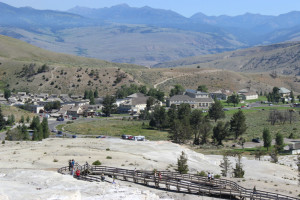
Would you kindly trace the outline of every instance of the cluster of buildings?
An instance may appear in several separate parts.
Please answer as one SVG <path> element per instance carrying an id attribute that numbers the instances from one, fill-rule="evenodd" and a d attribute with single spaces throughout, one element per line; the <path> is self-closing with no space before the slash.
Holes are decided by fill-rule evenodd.
<path id="1" fill-rule="evenodd" d="M 67 116 L 68 117 L 91 116 L 99 114 L 97 111 L 101 112 L 103 105 L 103 98 L 95 98 L 95 105 L 90 105 L 89 100 L 77 95 L 59 94 L 61 95 L 43 93 L 39 94 L 32 94 L 24 92 L 18 92 L 17 94 L 13 94 L 7 101 L 1 93 L 0 95 L 0 103 L 15 106 L 26 106 L 26 109 L 35 113 L 40 113 L 44 112 L 44 105 L 58 101 L 61 105 L 60 109 L 54 109 L 50 112 L 48 114 L 53 117 Z M 226 99 L 234 93 L 224 89 L 209 93 L 199 91 L 190 89 L 187 89 L 182 95 L 175 95 L 167 99 L 166 104 L 167 108 L 173 104 L 178 105 L 185 103 L 190 104 L 191 108 L 205 109 L 209 108 L 214 101 L 214 97 L 219 100 L 228 100 Z M 123 99 L 117 99 L 116 102 L 117 108 L 119 113 L 139 114 L 141 111 L 146 109 L 148 97 L 141 93 L 137 93 L 130 95 Z M 255 92 L 252 92 L 246 89 L 243 89 L 238 92 L 242 100 L 248 100 L 257 99 L 259 95 Z M 286 97 L 290 95 L 290 91 L 285 88 L 280 88 L 280 93 L 282 97 Z M 162 105 L 163 103 L 157 100 L 154 105 Z"/>

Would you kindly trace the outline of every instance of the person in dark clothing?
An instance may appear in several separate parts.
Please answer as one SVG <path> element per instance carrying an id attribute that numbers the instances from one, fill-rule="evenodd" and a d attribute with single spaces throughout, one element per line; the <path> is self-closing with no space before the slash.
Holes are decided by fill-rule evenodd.
<path id="1" fill-rule="evenodd" d="M 70 159 L 69 161 L 69 171 L 71 171 L 72 167 L 72 163 Z"/>

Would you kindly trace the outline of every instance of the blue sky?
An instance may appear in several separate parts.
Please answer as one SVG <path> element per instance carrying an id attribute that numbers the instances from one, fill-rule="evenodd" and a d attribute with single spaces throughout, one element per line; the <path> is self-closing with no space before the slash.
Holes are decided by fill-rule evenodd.
<path id="1" fill-rule="evenodd" d="M 29 6 L 38 9 L 67 10 L 78 5 L 79 6 L 94 8 L 99 8 L 108 7 L 119 4 L 125 3 L 133 7 L 138 7 L 149 6 L 154 8 L 158 8 L 172 10 L 187 17 L 189 17 L 197 12 L 201 12 L 207 15 L 220 15 L 224 14 L 233 16 L 243 14 L 247 12 L 258 14 L 271 15 L 277 15 L 293 11 L 300 11 L 300 0 L 0 0 L 2 2 L 17 7 Z"/>

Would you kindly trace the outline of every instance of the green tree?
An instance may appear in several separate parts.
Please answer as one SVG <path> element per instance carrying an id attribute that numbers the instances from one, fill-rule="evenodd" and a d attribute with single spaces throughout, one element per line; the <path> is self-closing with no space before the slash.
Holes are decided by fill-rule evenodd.
<path id="1" fill-rule="evenodd" d="M 106 95 L 103 100 L 103 105 L 102 112 L 106 115 L 104 116 L 108 117 L 113 113 L 116 111 L 116 107 L 117 107 L 115 103 L 116 102 L 115 97 L 107 95 Z"/>
<path id="2" fill-rule="evenodd" d="M 48 120 L 46 117 L 44 117 L 41 124 L 42 128 L 43 136 L 44 139 L 49 137 L 49 133 Z"/>
<path id="3" fill-rule="evenodd" d="M 230 131 L 229 130 L 229 124 L 228 122 L 224 124 L 222 121 L 219 121 L 215 127 L 213 129 L 213 140 L 215 140 L 216 141 L 218 145 L 223 145 L 222 142 L 227 136 L 229 136 Z"/>
<path id="4" fill-rule="evenodd" d="M 223 159 L 220 164 L 221 169 L 221 173 L 223 177 L 227 177 L 227 176 L 230 171 L 231 167 L 231 163 L 228 158 L 228 154 L 226 153 L 223 154 Z"/>
<path id="5" fill-rule="evenodd" d="M 181 104 L 180 104 L 177 110 L 177 115 L 178 119 L 182 119 L 186 117 L 189 117 L 191 113 L 191 109 L 189 104 L 185 103 Z"/>
<path id="6" fill-rule="evenodd" d="M 243 171 L 243 166 L 241 161 L 242 155 L 243 154 L 239 153 L 237 155 L 236 167 L 233 169 L 234 177 L 237 178 L 243 178 L 245 173 L 244 169 Z"/>
<path id="7" fill-rule="evenodd" d="M 183 94 L 185 90 L 184 87 L 178 84 L 175 84 L 173 89 L 171 89 L 170 93 L 170 97 L 174 96 L 175 95 L 179 95 Z"/>
<path id="8" fill-rule="evenodd" d="M 202 111 L 198 110 L 193 110 L 190 117 L 190 121 L 191 129 L 194 135 L 194 139 L 193 143 L 196 145 L 199 145 L 200 143 L 200 137 L 202 124 L 203 120 L 203 116 Z"/>
<path id="9" fill-rule="evenodd" d="M 157 128 L 161 130 L 162 129 L 165 127 L 166 127 L 167 123 L 167 114 L 165 108 L 158 105 L 154 107 L 154 109 L 152 117 L 152 123 L 154 123 L 150 125 L 154 126 L 153 125 Z"/>
<path id="10" fill-rule="evenodd" d="M 291 103 L 295 103 L 295 98 L 292 90 L 290 94 L 291 102 Z"/>
<path id="11" fill-rule="evenodd" d="M 21 123 L 25 123 L 25 119 L 23 115 L 22 114 L 20 121 L 19 122 Z"/>
<path id="12" fill-rule="evenodd" d="M 8 99 L 11 95 L 11 91 L 9 89 L 5 88 L 4 91 L 4 98 L 8 100 Z"/>
<path id="13" fill-rule="evenodd" d="M 211 123 L 209 119 L 209 117 L 207 114 L 203 119 L 201 127 L 201 131 L 200 129 L 201 133 L 200 136 L 201 140 L 201 144 L 206 144 L 211 133 L 212 127 Z"/>
<path id="14" fill-rule="evenodd" d="M 39 139 L 38 133 L 39 134 L 37 129 L 35 128 L 33 132 L 32 139 L 34 141 L 38 141 Z"/>
<path id="15" fill-rule="evenodd" d="M 273 87 L 272 94 L 272 99 L 273 101 L 272 102 L 276 101 L 274 102 L 278 103 L 281 97 L 279 91 L 280 89 L 277 87 Z"/>
<path id="16" fill-rule="evenodd" d="M 284 146 L 284 139 L 282 134 L 278 132 L 276 135 L 275 140 L 276 148 L 279 150 L 277 151 L 282 151 Z"/>
<path id="17" fill-rule="evenodd" d="M 139 89 L 138 89 L 140 93 L 145 94 L 147 94 L 147 87 L 144 85 L 139 86 Z"/>
<path id="18" fill-rule="evenodd" d="M 90 105 L 94 105 L 95 104 L 94 93 L 92 90 L 89 90 L 88 94 L 88 98 L 90 101 Z"/>
<path id="19" fill-rule="evenodd" d="M 266 149 L 268 150 L 271 145 L 272 140 L 270 132 L 268 128 L 264 128 L 263 133 L 263 137 L 264 147 L 268 148 Z"/>
<path id="20" fill-rule="evenodd" d="M 247 129 L 246 122 L 246 118 L 244 114 L 240 109 L 238 112 L 234 113 L 230 121 L 230 130 L 234 135 L 236 140 L 239 136 L 240 136 L 245 133 Z"/>
<path id="21" fill-rule="evenodd" d="M 178 119 L 174 120 L 174 121 L 171 127 L 170 126 L 169 137 L 176 143 L 185 143 L 185 141 L 191 138 L 191 130 L 190 126 L 189 119 L 188 117 L 184 117 L 184 118 L 180 120 Z"/>
<path id="22" fill-rule="evenodd" d="M 87 90 L 85 90 L 83 99 L 89 99 L 89 91 Z"/>
<path id="23" fill-rule="evenodd" d="M 26 118 L 26 122 L 29 123 L 30 121 L 30 117 L 28 115 Z"/>
<path id="24" fill-rule="evenodd" d="M 181 174 L 187 174 L 189 170 L 188 166 L 187 161 L 188 160 L 186 154 L 182 151 L 181 155 L 180 156 L 177 160 L 177 171 Z"/>
<path id="25" fill-rule="evenodd" d="M 232 95 L 228 97 L 227 101 L 228 105 L 230 103 L 234 104 L 234 108 L 238 103 L 239 105 L 240 99 L 239 95 L 234 93 L 233 95 L 232 93 Z"/>
<path id="26" fill-rule="evenodd" d="M 175 120 L 178 119 L 177 113 L 177 109 L 176 105 L 172 104 L 169 109 L 167 113 L 168 117 L 168 123 L 169 127 L 173 127 L 174 123 Z"/>
<path id="27" fill-rule="evenodd" d="M 208 111 L 208 114 L 211 119 L 212 119 L 216 122 L 218 119 L 225 118 L 225 113 L 223 109 L 223 105 L 222 105 L 221 101 L 215 100 L 215 101 L 211 106 Z"/>
<path id="28" fill-rule="evenodd" d="M 153 106 L 155 103 L 155 99 L 154 98 L 150 96 L 147 100 L 146 103 L 146 110 L 149 111 L 150 111 Z"/>
<path id="29" fill-rule="evenodd" d="M 24 123 L 21 127 L 21 131 L 23 140 L 29 140 L 30 139 L 29 134 L 27 129 L 27 125 L 26 127 Z"/>
<path id="30" fill-rule="evenodd" d="M 206 92 L 208 92 L 208 89 L 206 85 L 200 85 L 199 87 L 198 85 L 197 91 Z"/>
<path id="31" fill-rule="evenodd" d="M 99 98 L 99 94 L 97 88 L 94 92 L 94 98 Z"/>
<path id="32" fill-rule="evenodd" d="M 0 130 L 1 130 L 6 127 L 6 122 L 2 113 L 2 109 L 0 105 Z"/>

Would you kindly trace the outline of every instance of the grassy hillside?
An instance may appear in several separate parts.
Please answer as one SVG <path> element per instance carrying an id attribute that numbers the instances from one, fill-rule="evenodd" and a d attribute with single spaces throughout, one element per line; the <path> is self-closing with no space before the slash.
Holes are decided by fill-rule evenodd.
<path id="1" fill-rule="evenodd" d="M 100 94 L 112 93 L 115 90 L 122 84 L 135 83 L 131 76 L 127 74 L 124 70 L 128 68 L 135 69 L 143 69 L 144 67 L 135 65 L 115 63 L 94 59 L 74 56 L 65 54 L 53 53 L 31 45 L 22 41 L 0 35 L 0 86 L 3 87 L 9 86 L 9 89 L 18 91 L 43 92 L 57 93 L 82 94 L 85 89 L 94 89 L 98 88 Z M 36 73 L 31 76 L 25 76 L 21 73 L 25 65 L 29 66 L 31 64 L 35 64 L 34 68 L 35 72 L 44 64 L 49 65 L 49 71 L 41 73 Z M 119 83 L 115 83 L 118 76 L 122 77 Z"/>
<path id="2" fill-rule="evenodd" d="M 50 52 L 33 46 L 21 41 L 4 36 L 0 36 L 0 88 L 7 87 L 12 90 L 18 91 L 39 92 L 77 94 L 82 94 L 87 89 L 98 90 L 100 95 L 112 94 L 124 84 L 143 84 L 149 87 L 156 87 L 168 93 L 174 84 L 182 84 L 185 88 L 196 89 L 199 85 L 206 84 L 211 92 L 212 91 L 222 88 L 230 89 L 234 91 L 245 88 L 249 88 L 259 91 L 269 91 L 275 86 L 289 88 L 296 92 L 300 92 L 299 80 L 295 77 L 281 75 L 275 78 L 271 77 L 269 73 L 260 73 L 250 74 L 210 68 L 161 68 L 151 69 L 136 65 L 112 63 L 104 61 Z M 29 75 L 24 74 L 24 66 L 28 66 L 33 63 L 35 64 L 34 69 L 36 73 Z M 37 73 L 38 69 L 44 64 L 49 65 L 49 70 L 41 73 Z"/>
<path id="3" fill-rule="evenodd" d="M 283 43 L 265 46 L 261 46 L 247 49 L 240 50 L 213 55 L 200 56 L 187 58 L 179 60 L 166 63 L 158 64 L 153 67 L 198 67 L 203 68 L 210 67 L 229 70 L 243 72 L 266 72 L 274 70 L 281 74 L 300 75 L 300 60 L 299 56 L 300 50 L 300 42 L 290 42 L 288 43 Z"/>

